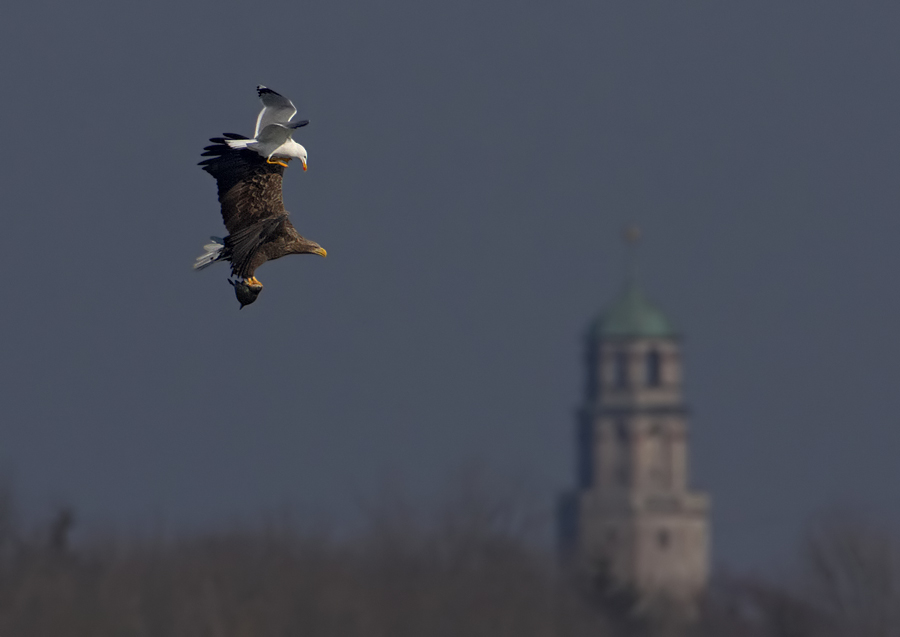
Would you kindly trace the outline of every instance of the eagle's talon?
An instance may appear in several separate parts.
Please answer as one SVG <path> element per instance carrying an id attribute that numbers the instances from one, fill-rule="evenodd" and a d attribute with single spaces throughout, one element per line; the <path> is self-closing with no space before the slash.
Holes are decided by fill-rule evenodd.
<path id="1" fill-rule="evenodd" d="M 277 165 L 287 168 L 288 166 L 287 160 L 286 160 L 267 158 L 266 161 L 268 164 Z"/>

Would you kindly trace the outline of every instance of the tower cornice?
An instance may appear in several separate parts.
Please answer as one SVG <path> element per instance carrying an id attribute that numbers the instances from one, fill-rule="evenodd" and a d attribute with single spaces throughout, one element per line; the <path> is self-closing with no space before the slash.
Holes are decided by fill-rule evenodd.
<path id="1" fill-rule="evenodd" d="M 619 417 L 642 416 L 671 416 L 686 417 L 690 415 L 690 410 L 685 404 L 665 405 L 647 405 L 611 406 L 603 404 L 585 404 L 577 411 L 580 417 L 594 418 L 604 416 Z"/>

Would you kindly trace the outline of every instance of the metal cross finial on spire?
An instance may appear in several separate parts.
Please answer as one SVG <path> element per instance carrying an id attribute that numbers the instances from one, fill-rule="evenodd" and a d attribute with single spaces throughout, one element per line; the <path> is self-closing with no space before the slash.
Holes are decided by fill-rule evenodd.
<path id="1" fill-rule="evenodd" d="M 631 287 L 637 284 L 638 265 L 637 254 L 638 245 L 641 238 L 641 229 L 637 224 L 631 223 L 625 226 L 623 230 L 623 237 L 627 244 L 626 269 L 626 286 Z"/>
<path id="2" fill-rule="evenodd" d="M 641 230 L 639 226 L 633 223 L 625 226 L 623 230 L 623 236 L 627 243 L 631 245 L 634 245 L 638 243 L 641 237 Z"/>

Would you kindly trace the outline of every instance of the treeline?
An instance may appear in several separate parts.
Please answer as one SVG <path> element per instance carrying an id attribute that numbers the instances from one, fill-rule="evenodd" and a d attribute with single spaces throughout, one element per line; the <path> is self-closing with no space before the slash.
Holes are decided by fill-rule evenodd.
<path id="1" fill-rule="evenodd" d="M 717 577 L 693 622 L 676 613 L 644 613 L 635 597 L 596 574 L 561 572 L 552 553 L 535 545 L 531 534 L 537 519 L 519 499 L 487 497 L 471 488 L 455 496 L 426 520 L 403 506 L 384 504 L 370 508 L 366 528 L 345 539 L 283 519 L 264 522 L 250 528 L 172 538 L 154 535 L 140 539 L 110 536 L 68 541 L 75 516 L 65 508 L 35 531 L 23 532 L 8 506 L 0 506 L 0 634 L 4 637 L 482 637 L 885 637 L 900 635 L 900 587 L 896 538 L 882 528 L 848 520 L 815 526 L 803 548 L 803 568 L 790 586 L 735 577 Z"/>

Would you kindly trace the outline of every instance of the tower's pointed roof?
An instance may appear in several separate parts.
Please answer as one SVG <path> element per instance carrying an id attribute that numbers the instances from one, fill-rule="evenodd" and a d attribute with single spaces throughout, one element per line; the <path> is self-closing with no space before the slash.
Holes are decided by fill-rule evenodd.
<path id="1" fill-rule="evenodd" d="M 632 280 L 627 283 L 622 292 L 613 304 L 595 320 L 591 330 L 594 337 L 607 338 L 671 338 L 677 336 L 677 332 L 663 312 L 646 297 L 637 282 Z"/>
<path id="2" fill-rule="evenodd" d="M 594 321 L 590 331 L 594 338 L 677 338 L 677 333 L 670 321 L 660 309 L 647 298 L 637 280 L 635 247 L 640 237 L 640 230 L 633 225 L 625 229 L 625 238 L 630 246 L 628 274 L 622 291 L 613 304 Z"/>

